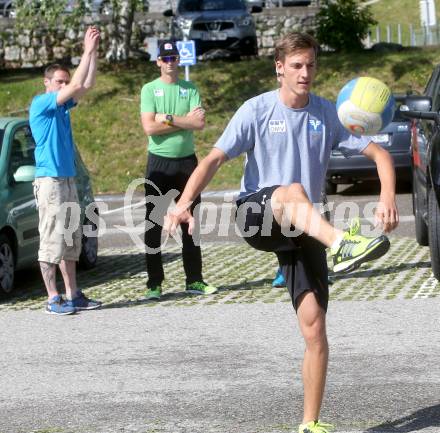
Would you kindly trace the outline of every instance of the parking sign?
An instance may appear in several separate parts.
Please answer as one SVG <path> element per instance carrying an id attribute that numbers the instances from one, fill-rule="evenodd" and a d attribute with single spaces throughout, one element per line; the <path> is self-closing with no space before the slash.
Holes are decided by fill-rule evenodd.
<path id="1" fill-rule="evenodd" d="M 188 40 L 186 41 L 177 41 L 177 48 L 179 51 L 180 61 L 179 65 L 184 66 L 196 65 L 196 57 L 195 40 Z"/>

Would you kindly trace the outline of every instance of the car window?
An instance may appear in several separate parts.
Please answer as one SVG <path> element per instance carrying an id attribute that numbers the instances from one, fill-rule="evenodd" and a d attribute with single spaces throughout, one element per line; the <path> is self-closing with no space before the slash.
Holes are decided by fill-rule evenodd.
<path id="1" fill-rule="evenodd" d="M 209 11 L 226 10 L 237 10 L 246 9 L 245 3 L 240 0 L 181 0 L 178 9 L 180 13 L 189 12 Z"/>
<path id="2" fill-rule="evenodd" d="M 426 94 L 432 97 L 432 111 L 439 111 L 440 109 L 440 72 L 439 68 L 437 68 L 431 77 L 425 90 Z"/>
<path id="3" fill-rule="evenodd" d="M 14 133 L 12 139 L 12 144 L 10 158 L 10 172 L 15 173 L 18 167 L 26 165 L 31 165 L 35 166 L 35 159 L 34 154 L 35 146 L 35 142 L 32 136 L 29 126 L 25 126 L 17 129 Z"/>

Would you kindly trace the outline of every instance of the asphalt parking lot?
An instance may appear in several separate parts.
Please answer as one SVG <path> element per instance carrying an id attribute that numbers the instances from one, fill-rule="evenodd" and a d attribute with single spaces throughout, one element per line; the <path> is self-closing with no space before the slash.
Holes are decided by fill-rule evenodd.
<path id="1" fill-rule="evenodd" d="M 144 301 L 146 277 L 143 252 L 133 245 L 101 246 L 98 267 L 78 274 L 78 283 L 86 294 L 104 302 L 103 310 L 83 313 L 70 317 L 54 317 L 43 314 L 45 295 L 37 268 L 19 275 L 15 294 L 0 303 L 0 369 L 0 433 L 293 433 L 301 417 L 302 395 L 300 373 L 303 345 L 286 289 L 270 287 L 277 265 L 274 255 L 253 250 L 242 242 L 207 242 L 202 243 L 205 279 L 220 288 L 218 293 L 208 297 L 184 294 L 184 275 L 178 246 L 171 242 L 164 247 L 165 274 L 164 297 L 158 302 Z M 335 424 L 339 433 L 440 433 L 440 311 L 440 284 L 431 276 L 429 248 L 417 246 L 414 239 L 404 234 L 391 236 L 391 248 L 388 254 L 350 274 L 333 276 L 328 322 L 331 351 L 327 388 L 322 415 L 323 419 Z"/>

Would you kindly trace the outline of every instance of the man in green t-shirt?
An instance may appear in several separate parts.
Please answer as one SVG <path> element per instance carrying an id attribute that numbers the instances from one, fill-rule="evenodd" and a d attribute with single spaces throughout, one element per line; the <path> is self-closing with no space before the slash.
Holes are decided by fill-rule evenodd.
<path id="1" fill-rule="evenodd" d="M 190 82 L 179 79 L 178 63 L 179 53 L 173 41 L 167 41 L 160 44 L 157 64 L 160 69 L 160 77 L 144 85 L 141 92 L 141 120 L 143 128 L 148 137 L 148 161 L 146 171 L 145 195 L 147 200 L 146 207 L 146 219 L 149 227 L 145 234 L 147 273 L 148 272 L 146 299 L 159 299 L 162 292 L 161 285 L 164 279 L 164 273 L 160 248 L 163 220 L 159 224 L 157 216 L 152 213 L 158 209 L 148 197 L 165 195 L 174 189 L 179 191 L 178 199 L 197 163 L 194 146 L 193 131 L 203 129 L 205 124 L 205 115 L 197 88 Z M 200 247 L 195 245 L 192 237 L 188 232 L 188 224 L 182 224 L 182 252 L 184 268 L 186 275 L 186 290 L 191 293 L 202 294 L 213 294 L 218 289 L 203 282 L 201 252 Z M 193 210 L 200 202 L 200 196 L 193 202 Z M 165 215 L 160 215 L 161 220 Z"/>

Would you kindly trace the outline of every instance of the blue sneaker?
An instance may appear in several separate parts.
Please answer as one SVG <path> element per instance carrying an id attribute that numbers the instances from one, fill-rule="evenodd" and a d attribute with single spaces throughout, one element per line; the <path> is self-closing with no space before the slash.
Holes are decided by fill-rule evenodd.
<path id="1" fill-rule="evenodd" d="M 59 295 L 58 295 L 48 300 L 45 311 L 47 314 L 62 315 L 67 315 L 74 314 L 77 310 Z"/>
<path id="2" fill-rule="evenodd" d="M 67 302 L 68 305 L 76 309 L 77 310 L 91 310 L 100 308 L 102 306 L 102 302 L 93 300 L 88 298 L 80 291 L 79 291 L 77 297 Z"/>
<path id="3" fill-rule="evenodd" d="M 272 287 L 284 287 L 286 286 L 286 282 L 280 268 L 279 268 L 273 281 L 272 282 Z"/>

